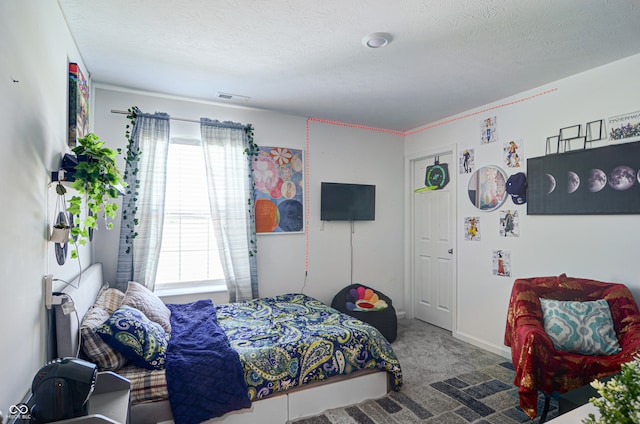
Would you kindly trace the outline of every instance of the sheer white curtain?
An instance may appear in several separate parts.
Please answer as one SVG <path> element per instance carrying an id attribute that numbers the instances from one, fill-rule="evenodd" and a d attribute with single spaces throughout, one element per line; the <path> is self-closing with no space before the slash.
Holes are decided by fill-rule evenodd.
<path id="1" fill-rule="evenodd" d="M 217 121 L 201 118 L 201 134 L 207 175 L 209 198 L 214 229 L 229 294 L 229 301 L 233 302 L 258 297 L 258 281 L 256 259 L 251 239 L 254 234 L 255 222 L 251 212 L 253 193 L 251 158 L 244 152 L 249 146 L 249 139 L 243 124 Z"/>
<path id="2" fill-rule="evenodd" d="M 116 286 L 126 289 L 128 281 L 136 281 L 153 291 L 162 238 L 162 230 L 164 218 L 164 203 L 166 180 L 166 167 L 170 130 L 170 116 L 164 113 L 146 114 L 137 111 L 136 121 L 131 134 L 134 151 L 141 151 L 138 159 L 127 163 L 126 172 L 127 193 L 122 202 L 123 206 L 127 205 L 129 197 L 134 196 L 135 211 L 123 210 L 121 228 L 116 280 Z M 132 221 L 137 217 L 138 225 L 134 226 Z M 128 243 L 134 233 L 139 234 Z M 137 168 L 137 175 L 132 171 Z M 136 197 L 136 183 L 138 185 Z"/>

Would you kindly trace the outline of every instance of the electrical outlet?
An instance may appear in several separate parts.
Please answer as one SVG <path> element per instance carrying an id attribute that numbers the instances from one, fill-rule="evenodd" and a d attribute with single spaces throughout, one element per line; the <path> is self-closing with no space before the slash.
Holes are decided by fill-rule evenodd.
<path id="1" fill-rule="evenodd" d="M 44 276 L 44 290 L 45 306 L 47 309 L 51 309 L 52 303 L 52 295 L 53 289 L 52 285 L 53 281 L 53 275 L 49 274 Z"/>

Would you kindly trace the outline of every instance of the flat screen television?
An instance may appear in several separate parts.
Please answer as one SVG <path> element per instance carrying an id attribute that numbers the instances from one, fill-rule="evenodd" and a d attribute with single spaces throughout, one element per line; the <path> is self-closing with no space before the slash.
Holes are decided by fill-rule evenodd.
<path id="1" fill-rule="evenodd" d="M 351 184 L 341 183 L 321 182 L 321 220 L 326 221 L 358 221 L 375 220 L 375 185 Z"/>

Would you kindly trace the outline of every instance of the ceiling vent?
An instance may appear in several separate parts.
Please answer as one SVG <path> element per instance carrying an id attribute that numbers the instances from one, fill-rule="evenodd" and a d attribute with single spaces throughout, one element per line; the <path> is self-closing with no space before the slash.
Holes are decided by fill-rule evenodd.
<path id="1" fill-rule="evenodd" d="M 245 96 L 234 94 L 218 92 L 216 97 L 221 100 L 230 101 L 241 102 L 245 102 L 245 103 L 249 102 L 250 98 L 249 96 Z"/>

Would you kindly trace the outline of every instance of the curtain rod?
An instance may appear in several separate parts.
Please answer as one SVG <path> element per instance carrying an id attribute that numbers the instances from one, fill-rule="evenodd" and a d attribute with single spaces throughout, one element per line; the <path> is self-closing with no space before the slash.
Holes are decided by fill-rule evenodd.
<path id="1" fill-rule="evenodd" d="M 168 119 L 172 120 L 188 122 L 198 123 L 202 122 L 199 120 L 183 118 L 171 117 Z M 117 110 L 113 109 L 112 108 L 111 113 L 127 115 L 131 114 L 129 113 L 131 112 L 121 110 Z"/>

